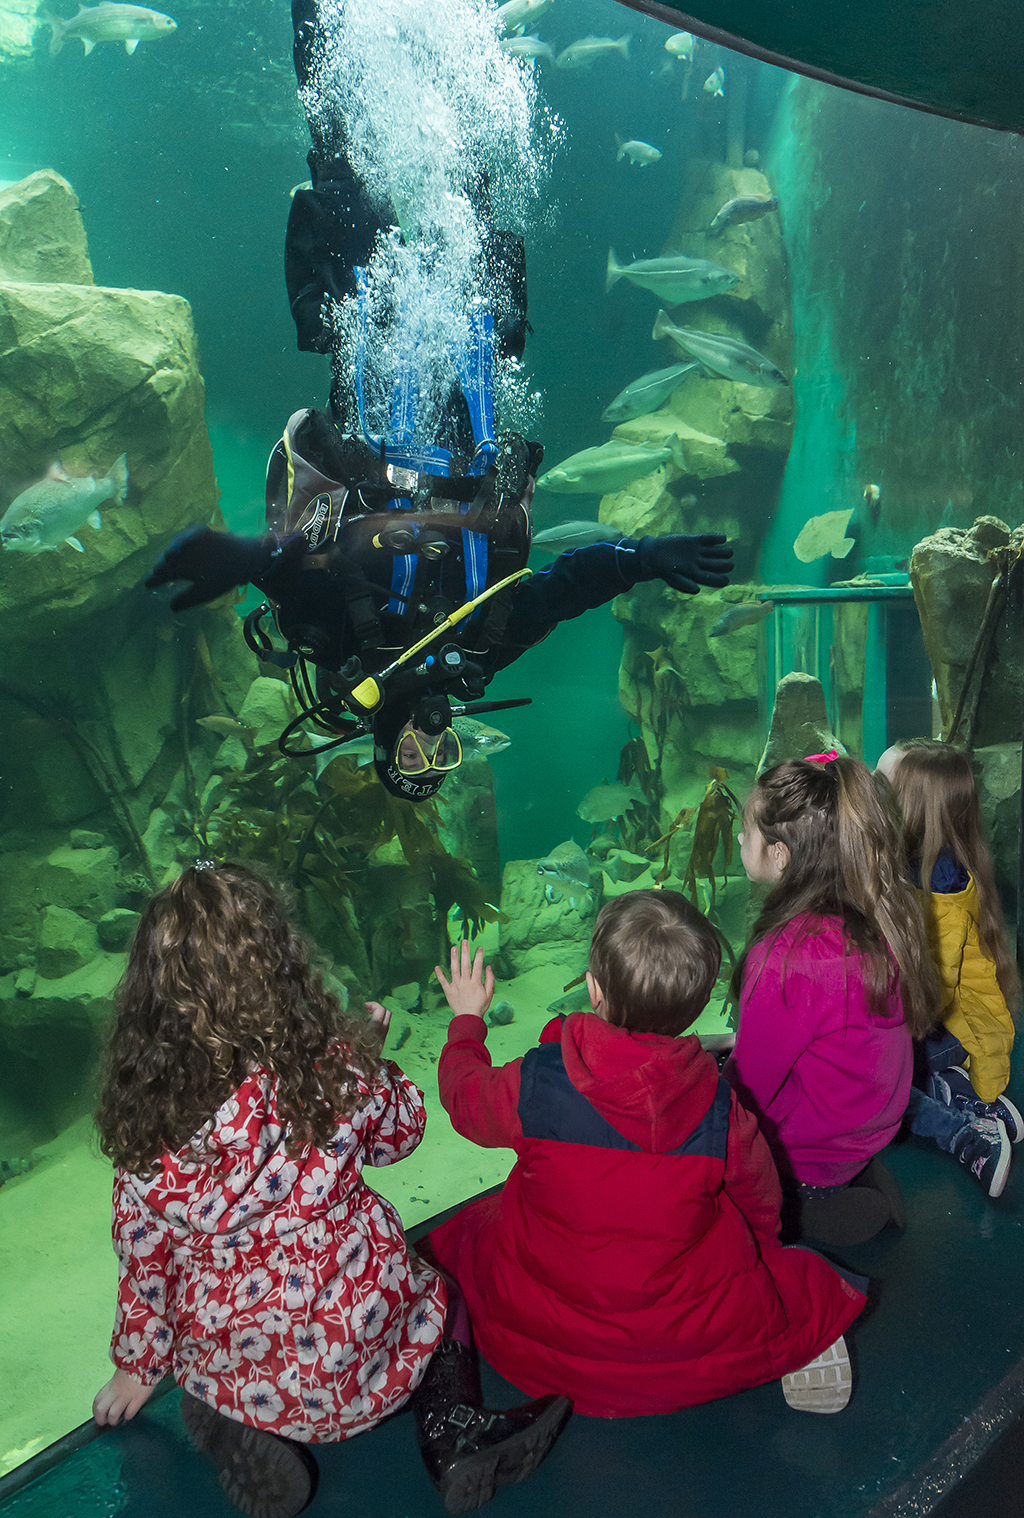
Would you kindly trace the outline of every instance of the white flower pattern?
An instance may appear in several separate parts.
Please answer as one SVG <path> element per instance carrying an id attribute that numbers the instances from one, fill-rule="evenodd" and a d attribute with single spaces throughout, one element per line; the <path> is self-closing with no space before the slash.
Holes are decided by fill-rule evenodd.
<path id="1" fill-rule="evenodd" d="M 155 1177 L 147 1181 L 118 1172 L 115 1179 L 113 1237 L 121 1268 L 111 1358 L 145 1384 L 156 1384 L 172 1367 L 180 1385 L 227 1416 L 301 1441 L 336 1440 L 363 1431 L 404 1402 L 419 1380 L 441 1331 L 445 1299 L 443 1283 L 420 1259 L 409 1260 L 397 1213 L 362 1180 L 362 1164 L 395 1161 L 418 1144 L 425 1123 L 421 1093 L 390 1063 L 362 1109 L 340 1125 L 329 1147 L 287 1158 L 274 1102 L 276 1082 L 264 1071 L 255 1071 L 222 1107 L 203 1135 L 217 1166 L 198 1162 L 188 1148 L 164 1156 Z"/>

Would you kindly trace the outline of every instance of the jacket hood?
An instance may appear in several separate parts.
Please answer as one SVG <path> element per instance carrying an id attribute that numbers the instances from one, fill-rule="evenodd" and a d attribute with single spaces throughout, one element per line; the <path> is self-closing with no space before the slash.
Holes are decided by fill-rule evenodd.
<path id="1" fill-rule="evenodd" d="M 713 1057 L 702 1049 L 696 1034 L 674 1037 L 649 1033 L 637 1033 L 612 1025 L 590 1012 L 571 1013 L 563 1025 L 561 1043 L 563 1059 L 571 1083 L 618 1132 L 646 1152 L 661 1153 L 683 1143 L 707 1112 L 715 1096 L 719 1074 Z"/>

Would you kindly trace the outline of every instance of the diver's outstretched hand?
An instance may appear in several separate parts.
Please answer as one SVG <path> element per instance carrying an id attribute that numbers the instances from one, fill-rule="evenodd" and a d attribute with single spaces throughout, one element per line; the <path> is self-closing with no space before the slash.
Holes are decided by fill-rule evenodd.
<path id="1" fill-rule="evenodd" d="M 494 976 L 491 967 L 483 968 L 483 949 L 478 949 L 474 957 L 468 940 L 463 940 L 460 945 L 451 947 L 451 980 L 447 979 L 440 965 L 434 970 L 454 1015 L 470 1015 L 484 1018 L 494 993 Z"/>
<path id="2" fill-rule="evenodd" d="M 145 582 L 146 589 L 154 589 L 170 581 L 187 580 L 193 582 L 188 588 L 177 592 L 170 602 L 171 611 L 180 611 L 215 600 L 235 586 L 245 584 L 264 575 L 278 552 L 291 552 L 291 538 L 280 547 L 273 534 L 250 538 L 195 524 L 178 534 L 155 564 Z M 305 541 L 298 535 L 300 549 Z"/>
<path id="3" fill-rule="evenodd" d="M 674 535 L 642 538 L 637 548 L 637 560 L 640 571 L 638 579 L 645 580 L 660 578 L 677 591 L 688 594 L 697 594 L 702 585 L 712 588 L 721 588 L 727 585 L 733 566 L 733 550 L 724 534 L 705 533 L 698 536 Z"/>

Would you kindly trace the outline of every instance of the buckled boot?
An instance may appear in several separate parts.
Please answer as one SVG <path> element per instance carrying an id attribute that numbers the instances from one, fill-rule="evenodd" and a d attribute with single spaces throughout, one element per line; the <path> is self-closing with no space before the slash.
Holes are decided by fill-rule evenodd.
<path id="1" fill-rule="evenodd" d="M 429 1364 L 423 1380 L 411 1399 L 420 1451 L 427 1470 L 449 1513 L 464 1513 L 483 1506 L 501 1486 L 520 1482 L 540 1464 L 558 1437 L 573 1409 L 570 1398 L 552 1394 L 501 1412 L 483 1408 L 476 1351 L 456 1340 L 442 1340 Z"/>

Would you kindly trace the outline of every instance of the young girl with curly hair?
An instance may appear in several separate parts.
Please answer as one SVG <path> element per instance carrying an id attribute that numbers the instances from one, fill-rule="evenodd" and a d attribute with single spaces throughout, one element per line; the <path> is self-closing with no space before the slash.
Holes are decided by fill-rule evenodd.
<path id="1" fill-rule="evenodd" d="M 734 1052 L 723 1071 L 758 1117 L 798 1213 L 799 1231 L 824 1243 L 861 1242 L 904 1216 L 895 1180 L 875 1157 L 896 1133 L 905 1114 L 912 1075 L 912 1036 L 923 1036 L 934 1024 L 937 995 L 919 904 L 903 873 L 898 833 L 865 765 L 834 754 L 781 762 L 760 776 L 746 806 L 740 853 L 749 878 L 771 885 L 736 973 L 740 1020 Z"/>
<path id="2" fill-rule="evenodd" d="M 395 1209 L 363 1180 L 363 1166 L 399 1161 L 418 1145 L 426 1123 L 421 1091 L 379 1052 L 390 1014 L 368 1002 L 369 1020 L 346 1014 L 325 987 L 273 889 L 242 865 L 199 861 L 153 898 L 141 918 L 118 993 L 98 1121 L 102 1150 L 115 1164 L 113 1237 L 121 1271 L 111 1353 L 116 1373 L 95 1397 L 94 1416 L 101 1425 L 132 1417 L 169 1372 L 183 1389 L 183 1419 L 195 1443 L 215 1460 L 229 1500 L 253 1518 L 292 1518 L 313 1499 L 317 1467 L 305 1445 L 357 1436 L 412 1399 L 423 1459 L 450 1512 L 467 1511 L 532 1469 L 556 1437 L 571 1407 L 563 1397 L 497 1415 L 483 1411 L 464 1303 L 455 1284 L 407 1249 Z"/>
<path id="3" fill-rule="evenodd" d="M 941 990 L 937 1031 L 926 1039 L 919 1055 L 910 1112 L 912 1131 L 930 1138 L 969 1167 L 991 1196 L 1001 1194 L 1010 1163 L 1010 1144 L 1024 1140 L 1024 1119 L 1006 1093 L 1021 985 L 1007 938 L 970 759 L 965 752 L 938 741 L 912 740 L 892 746 L 881 756 L 876 770 L 890 782 L 903 822 L 907 870 L 920 895 Z M 918 1087 L 933 1100 L 923 1102 Z"/>

